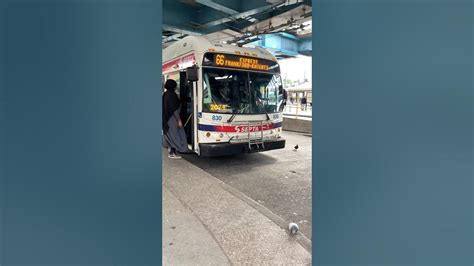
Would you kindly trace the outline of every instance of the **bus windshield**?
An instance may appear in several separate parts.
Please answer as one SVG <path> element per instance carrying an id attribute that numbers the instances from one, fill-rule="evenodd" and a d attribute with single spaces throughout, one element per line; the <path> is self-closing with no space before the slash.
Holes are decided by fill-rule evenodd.
<path id="1" fill-rule="evenodd" d="M 277 112 L 278 98 L 278 89 L 281 84 L 281 80 L 280 75 L 276 74 L 252 72 L 212 68 L 203 68 L 203 112 L 225 113 L 234 114 L 256 114 L 273 113 Z"/>

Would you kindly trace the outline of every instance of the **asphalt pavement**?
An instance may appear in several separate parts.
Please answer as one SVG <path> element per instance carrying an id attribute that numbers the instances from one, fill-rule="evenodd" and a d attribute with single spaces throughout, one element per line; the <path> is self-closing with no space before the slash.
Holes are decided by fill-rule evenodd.
<path id="1" fill-rule="evenodd" d="M 312 141 L 311 136 L 303 134 L 285 131 L 283 137 L 287 140 L 285 149 L 256 153 L 214 158 L 202 158 L 195 155 L 187 155 L 183 157 L 188 161 L 193 164 L 263 206 L 259 211 L 274 214 L 267 216 L 279 224 L 293 222 L 299 225 L 301 234 L 310 240 L 312 235 L 311 194 L 312 190 L 311 175 L 312 171 L 311 167 Z M 298 149 L 294 151 L 296 144 Z"/>

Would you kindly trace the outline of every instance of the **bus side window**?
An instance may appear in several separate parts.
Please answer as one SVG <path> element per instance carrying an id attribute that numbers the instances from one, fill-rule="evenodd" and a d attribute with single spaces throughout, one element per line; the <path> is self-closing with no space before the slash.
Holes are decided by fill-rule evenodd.
<path id="1" fill-rule="evenodd" d="M 206 74 L 205 73 L 204 80 L 205 82 L 203 84 L 203 103 L 206 104 L 211 104 L 212 102 L 212 97 L 210 91 L 209 80 L 209 76 Z"/>

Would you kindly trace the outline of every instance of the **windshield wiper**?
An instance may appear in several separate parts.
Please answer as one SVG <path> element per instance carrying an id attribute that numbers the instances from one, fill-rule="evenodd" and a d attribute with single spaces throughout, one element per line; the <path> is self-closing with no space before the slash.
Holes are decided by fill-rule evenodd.
<path id="1" fill-rule="evenodd" d="M 269 115 L 267 111 L 266 111 L 264 107 L 264 111 L 267 117 L 267 121 L 271 120 Z"/>
<path id="2" fill-rule="evenodd" d="M 227 123 L 231 123 L 234 119 L 236 115 L 235 113 L 233 114 L 232 115 L 227 121 Z"/>
<path id="3" fill-rule="evenodd" d="M 271 120 L 269 115 L 265 108 L 265 106 L 262 107 L 262 108 L 266 115 L 267 119 L 267 121 Z"/>

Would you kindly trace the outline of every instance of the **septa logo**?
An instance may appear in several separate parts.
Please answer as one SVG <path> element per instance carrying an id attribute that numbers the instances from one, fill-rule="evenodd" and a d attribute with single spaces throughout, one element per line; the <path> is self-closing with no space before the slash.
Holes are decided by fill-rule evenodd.
<path id="1" fill-rule="evenodd" d="M 238 132 L 252 132 L 269 130 L 271 129 L 271 125 L 269 124 L 265 124 L 262 126 L 258 125 L 254 126 L 235 126 L 235 131 Z"/>

